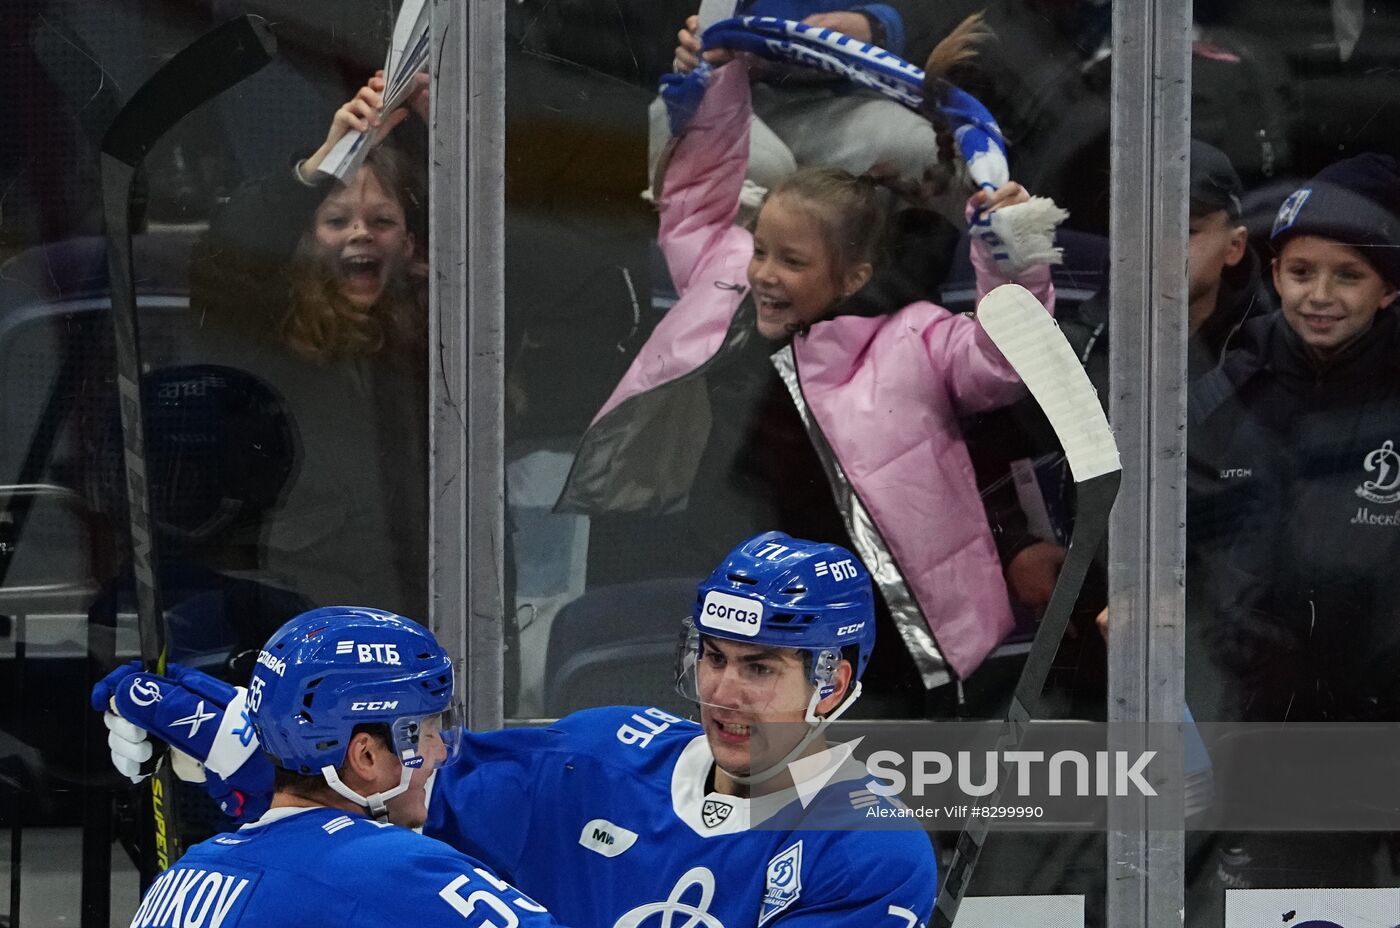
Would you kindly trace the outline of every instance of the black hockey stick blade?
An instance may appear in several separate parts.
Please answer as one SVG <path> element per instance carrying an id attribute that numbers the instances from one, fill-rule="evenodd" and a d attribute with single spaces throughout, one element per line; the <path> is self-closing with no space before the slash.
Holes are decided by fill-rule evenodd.
<path id="1" fill-rule="evenodd" d="M 271 61 L 276 49 L 276 41 L 265 20 L 249 14 L 234 18 L 207 33 L 176 54 L 139 88 L 114 119 L 103 138 L 102 151 L 131 167 L 135 168 L 162 136 L 192 110 L 254 73 Z"/>
<path id="2" fill-rule="evenodd" d="M 1122 475 L 1116 444 L 1096 393 L 1073 350 L 1039 301 L 1020 285 L 1008 284 L 991 291 L 977 306 L 978 321 L 1026 385 L 1051 424 L 1064 449 L 1075 482 L 1076 494 L 1075 526 L 1066 557 L 1015 688 L 1008 716 L 995 748 L 1004 755 L 1020 745 L 1028 723 L 1038 716 L 1041 693 L 1090 565 L 1104 537 Z M 987 834 L 989 818 L 971 816 L 962 830 L 930 923 L 933 928 L 950 928 L 969 886 Z M 997 782 L 1006 782 L 1008 770 Z"/>
<path id="3" fill-rule="evenodd" d="M 270 61 L 276 45 L 263 19 L 245 15 L 219 26 L 178 53 L 141 86 L 116 117 L 104 136 L 100 163 L 119 400 L 127 480 L 128 512 L 142 661 L 148 672 L 165 672 L 166 637 L 157 570 L 158 560 L 146 472 L 143 412 L 140 378 L 142 369 L 129 218 L 130 188 L 140 162 L 170 128 L 192 110 L 250 75 Z M 142 841 L 141 879 L 143 890 L 181 854 L 176 809 L 175 777 L 167 764 L 161 764 L 150 778 L 142 816 L 152 828 Z"/>

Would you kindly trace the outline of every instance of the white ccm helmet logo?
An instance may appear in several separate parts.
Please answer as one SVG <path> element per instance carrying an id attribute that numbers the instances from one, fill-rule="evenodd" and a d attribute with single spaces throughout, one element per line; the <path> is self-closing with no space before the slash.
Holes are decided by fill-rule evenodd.
<path id="1" fill-rule="evenodd" d="M 705 597 L 700 612 L 700 625 L 705 628 L 750 637 L 758 635 L 762 622 L 762 604 L 753 600 L 717 591 L 711 591 Z"/>

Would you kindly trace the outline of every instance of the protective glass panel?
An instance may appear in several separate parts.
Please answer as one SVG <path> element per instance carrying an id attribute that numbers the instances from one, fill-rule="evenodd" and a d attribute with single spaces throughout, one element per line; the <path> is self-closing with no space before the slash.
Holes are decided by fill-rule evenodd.
<path id="1" fill-rule="evenodd" d="M 1082 511 L 1056 430 L 971 314 L 984 293 L 1005 282 L 1022 283 L 1041 317 L 1052 288 L 1066 355 L 1091 409 L 1106 397 L 1110 59 L 1108 3 L 915 4 L 522 2 L 508 7 L 506 234 L 506 714 L 524 724 L 547 718 L 585 726 L 577 709 L 642 705 L 678 720 L 742 700 L 703 696 L 700 664 L 681 662 L 683 700 L 677 697 L 675 653 L 681 618 L 705 606 L 696 586 L 708 576 L 739 601 L 761 595 L 777 613 L 822 618 L 821 593 L 849 570 L 870 574 L 875 645 L 841 654 L 845 687 L 859 675 L 863 694 L 812 748 L 838 743 L 847 723 L 912 724 L 905 748 L 937 742 L 937 722 L 1004 718 Z M 1103 923 L 1103 834 L 1040 824 L 992 835 L 970 886 L 973 897 L 1062 897 L 1025 902 L 997 898 L 964 918 L 1008 925 L 1035 908 L 1069 924 Z M 1105 555 L 1091 542 L 1083 592 L 1063 600 L 1070 631 L 1040 644 L 1049 679 L 1036 700 L 1036 716 L 1102 721 L 1106 712 Z M 597 742 L 600 753 L 684 737 L 708 758 L 701 730 L 630 709 Z M 640 904 L 682 897 L 683 872 L 640 875 L 628 895 Z M 731 602 L 720 618 L 743 649 L 772 641 Z M 780 580 L 800 542 L 840 546 L 813 556 L 810 583 Z M 931 828 L 942 868 L 950 867 L 966 811 Z M 696 828 L 729 828 L 729 805 L 712 795 L 695 812 Z M 728 554 L 748 538 L 776 530 L 768 551 L 739 566 Z M 765 706 L 805 704 L 765 692 Z M 986 5 L 984 26 L 963 21 Z M 695 787 L 710 790 L 706 762 Z"/>
<path id="2" fill-rule="evenodd" d="M 166 660 L 233 684 L 245 684 L 260 644 L 287 619 L 314 606 L 353 602 L 426 619 L 426 290 L 424 196 L 427 132 L 412 76 L 399 90 L 404 103 L 366 142 L 365 166 L 340 181 L 318 170 L 338 154 L 331 145 L 378 107 L 362 88 L 386 61 L 398 5 L 384 0 L 298 3 L 22 2 L 0 10 L 6 102 L 0 115 L 0 695 L 0 924 L 128 924 L 144 884 L 184 846 L 235 827 L 204 787 L 170 778 L 157 794 L 148 781 L 135 788 L 111 767 L 103 718 L 87 706 L 93 684 L 122 663 L 153 654 L 140 629 L 164 625 Z M 211 689 L 183 723 L 191 737 L 251 738 L 246 716 L 222 714 Z M 150 496 L 144 520 L 128 503 L 133 488 Z M 135 320 L 139 342 L 114 335 Z M 119 270 L 123 253 L 131 256 L 130 288 Z"/>
<path id="3" fill-rule="evenodd" d="M 1400 62 L 1400 21 L 1392 4 L 1300 1 L 1280 3 L 1196 3 L 1193 78 L 1189 346 L 1192 376 L 1188 430 L 1187 695 L 1213 762 L 1213 798 L 1188 809 L 1187 923 L 1204 925 L 1396 923 L 1400 881 L 1387 794 L 1394 788 L 1386 724 L 1397 720 L 1394 564 L 1400 465 L 1396 452 L 1395 287 L 1400 281 L 1400 175 L 1395 68 Z"/>

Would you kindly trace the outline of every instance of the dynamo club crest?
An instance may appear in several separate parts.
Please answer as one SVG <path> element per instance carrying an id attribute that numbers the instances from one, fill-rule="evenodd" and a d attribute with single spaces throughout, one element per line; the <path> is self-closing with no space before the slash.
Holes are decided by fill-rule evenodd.
<path id="1" fill-rule="evenodd" d="M 1271 230 L 1271 235 L 1276 236 L 1282 231 L 1291 227 L 1296 221 L 1300 212 L 1312 193 L 1312 188 L 1306 187 L 1293 191 L 1280 207 Z"/>
<path id="2" fill-rule="evenodd" d="M 787 908 L 799 898 L 801 890 L 801 872 L 802 840 L 797 842 L 771 859 L 767 865 L 764 897 L 758 925 L 762 926 L 773 917 Z"/>

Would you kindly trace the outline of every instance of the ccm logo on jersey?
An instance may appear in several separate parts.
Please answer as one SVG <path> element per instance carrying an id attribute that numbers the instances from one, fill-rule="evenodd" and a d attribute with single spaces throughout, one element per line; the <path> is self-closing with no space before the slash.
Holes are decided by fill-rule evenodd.
<path id="1" fill-rule="evenodd" d="M 706 596 L 701 608 L 700 622 L 702 626 L 748 637 L 756 636 L 760 632 L 762 616 L 762 604 L 749 599 L 717 591 L 711 591 Z"/>
<path id="2" fill-rule="evenodd" d="M 401 666 L 401 659 L 396 645 L 379 643 L 357 643 L 352 640 L 345 640 L 337 643 L 336 651 L 337 655 L 356 654 L 359 663 L 379 663 L 395 666 Z"/>
<path id="3" fill-rule="evenodd" d="M 398 708 L 398 700 L 377 700 L 375 701 L 356 701 L 351 703 L 351 711 L 386 711 Z"/>

